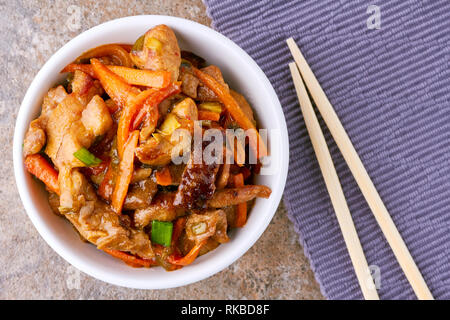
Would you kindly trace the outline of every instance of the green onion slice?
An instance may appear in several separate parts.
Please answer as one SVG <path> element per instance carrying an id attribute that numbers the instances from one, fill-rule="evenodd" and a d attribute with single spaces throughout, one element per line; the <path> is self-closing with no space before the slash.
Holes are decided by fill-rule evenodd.
<path id="1" fill-rule="evenodd" d="M 222 107 L 219 103 L 211 102 L 204 102 L 206 103 L 202 103 L 197 107 L 200 109 L 201 109 L 218 113 L 221 113 L 222 111 Z"/>
<path id="2" fill-rule="evenodd" d="M 159 244 L 168 247 L 171 245 L 172 234 L 173 230 L 173 223 L 171 222 L 166 222 L 154 220 L 152 221 L 151 238 L 151 242 Z"/>
<path id="3" fill-rule="evenodd" d="M 192 230 L 195 235 L 199 235 L 204 233 L 206 232 L 207 226 L 206 222 L 200 222 L 196 224 L 192 227 Z"/>
<path id="4" fill-rule="evenodd" d="M 99 165 L 102 161 L 102 160 L 96 157 L 90 152 L 85 148 L 83 146 L 82 148 L 73 153 L 73 154 L 76 158 L 82 162 L 87 166 L 95 166 Z"/>
<path id="5" fill-rule="evenodd" d="M 180 67 L 188 68 L 188 69 L 192 67 L 191 63 L 187 60 L 183 59 L 181 59 L 181 62 Z"/>
<path id="6" fill-rule="evenodd" d="M 202 125 L 203 126 L 207 127 L 211 127 L 212 123 L 212 121 L 210 120 L 200 120 L 200 121 Z"/>
<path id="7" fill-rule="evenodd" d="M 143 35 L 139 37 L 134 44 L 132 48 L 132 51 L 141 51 L 143 48 L 144 43 L 145 35 Z"/>
<path id="8" fill-rule="evenodd" d="M 181 125 L 178 121 L 176 116 L 174 114 L 170 113 L 169 113 L 164 121 L 160 126 L 159 131 L 164 135 L 171 135 L 175 130 L 181 126 Z"/>

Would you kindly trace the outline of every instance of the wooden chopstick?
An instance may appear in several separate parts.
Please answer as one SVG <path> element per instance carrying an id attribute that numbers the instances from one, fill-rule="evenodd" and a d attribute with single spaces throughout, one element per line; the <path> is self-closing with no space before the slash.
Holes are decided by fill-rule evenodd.
<path id="1" fill-rule="evenodd" d="M 397 260 L 419 300 L 432 300 L 433 297 L 401 236 L 377 191 L 338 117 L 320 85 L 306 61 L 300 50 L 293 39 L 289 38 L 287 43 L 303 79 L 315 103 L 353 175 L 392 250 Z"/>
<path id="2" fill-rule="evenodd" d="M 360 242 L 337 174 L 323 134 L 309 98 L 307 92 L 295 63 L 289 63 L 291 73 L 295 86 L 306 126 L 315 152 L 318 160 L 319 164 L 340 227 L 363 295 L 366 300 L 378 300 L 379 298 Z"/>

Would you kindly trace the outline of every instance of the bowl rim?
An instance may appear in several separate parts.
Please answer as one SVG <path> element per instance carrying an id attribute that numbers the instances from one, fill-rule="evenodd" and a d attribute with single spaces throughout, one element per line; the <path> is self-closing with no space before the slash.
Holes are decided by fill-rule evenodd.
<path id="1" fill-rule="evenodd" d="M 162 15 L 135 15 L 111 20 L 93 27 L 81 33 L 65 44 L 52 55 L 45 63 L 34 78 L 27 90 L 20 107 L 15 124 L 13 144 L 13 160 L 15 180 L 20 197 L 28 216 L 39 233 L 48 245 L 70 264 L 81 271 L 97 279 L 119 286 L 140 289 L 164 289 L 187 285 L 207 278 L 221 271 L 233 263 L 249 250 L 267 228 L 275 213 L 281 200 L 287 177 L 289 161 L 289 141 L 285 118 L 278 98 L 274 89 L 264 73 L 252 58 L 236 44 L 225 36 L 214 30 L 197 22 L 177 17 Z M 136 22 L 140 19 L 147 19 L 151 21 L 150 26 L 162 23 L 181 23 L 188 24 L 202 32 L 211 34 L 239 54 L 241 59 L 253 70 L 259 79 L 264 85 L 264 90 L 268 90 L 271 100 L 268 105 L 279 110 L 280 114 L 278 119 L 283 155 L 281 159 L 279 171 L 276 182 L 277 188 L 273 190 L 268 205 L 270 214 L 261 222 L 257 228 L 247 235 L 248 241 L 240 246 L 238 250 L 213 266 L 193 271 L 194 265 L 180 269 L 185 271 L 186 275 L 179 277 L 172 281 L 163 282 L 159 281 L 155 283 L 131 281 L 128 279 L 110 275 L 89 264 L 66 247 L 59 238 L 45 223 L 31 197 L 31 193 L 26 182 L 26 174 L 22 153 L 22 145 L 24 136 L 29 124 L 27 120 L 27 114 L 33 107 L 33 99 L 40 94 L 39 85 L 48 73 L 53 72 L 54 66 L 58 58 L 70 53 L 75 46 L 105 29 L 123 24 Z M 171 276 L 178 271 L 166 273 Z"/>

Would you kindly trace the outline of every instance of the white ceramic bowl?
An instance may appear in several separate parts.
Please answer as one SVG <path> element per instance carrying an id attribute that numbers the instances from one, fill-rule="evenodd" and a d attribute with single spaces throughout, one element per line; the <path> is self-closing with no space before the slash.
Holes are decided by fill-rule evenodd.
<path id="1" fill-rule="evenodd" d="M 149 15 L 122 18 L 99 25 L 81 34 L 69 42 L 56 52 L 41 69 L 31 84 L 25 96 L 19 111 L 16 123 L 13 148 L 15 177 L 21 199 L 28 215 L 38 231 L 48 244 L 67 261 L 80 270 L 98 279 L 117 285 L 134 288 L 149 289 L 160 289 L 181 286 L 204 279 L 224 269 L 245 253 L 257 240 L 269 224 L 279 204 L 284 188 L 288 168 L 289 146 L 285 120 L 279 101 L 273 88 L 260 68 L 243 50 L 226 37 L 203 25 L 184 19 L 166 16 L 155 16 Z M 269 143 L 272 148 L 271 159 L 272 167 L 276 169 L 271 175 L 259 176 L 256 182 L 269 186 L 273 191 L 269 199 L 257 199 L 244 228 L 231 231 L 231 241 L 198 258 L 193 264 L 176 271 L 168 272 L 161 268 L 132 268 L 102 252 L 90 244 L 83 243 L 68 222 L 52 213 L 48 205 L 46 192 L 41 184 L 33 179 L 25 170 L 21 152 L 23 139 L 29 124 L 39 113 L 43 96 L 61 77 L 59 71 L 86 50 L 107 43 L 132 43 L 148 29 L 159 24 L 166 24 L 174 30 L 182 49 L 192 51 L 205 58 L 207 62 L 220 67 L 226 80 L 232 87 L 244 94 L 253 106 L 261 128 L 274 129 L 279 133 Z"/>

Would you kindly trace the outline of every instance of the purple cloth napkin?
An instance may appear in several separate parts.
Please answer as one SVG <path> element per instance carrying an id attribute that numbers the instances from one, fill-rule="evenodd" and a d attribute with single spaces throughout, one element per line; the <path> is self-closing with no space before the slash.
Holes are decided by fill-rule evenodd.
<path id="1" fill-rule="evenodd" d="M 373 2 L 379 6 L 380 29 L 371 29 L 377 21 L 367 1 L 298 1 L 204 0 L 215 29 L 232 39 L 252 56 L 270 79 L 281 101 L 288 126 L 290 143 L 290 166 L 284 197 L 289 216 L 294 224 L 324 295 L 331 299 L 361 299 L 362 295 L 316 159 L 302 117 L 288 67 L 292 59 L 284 40 L 291 36 L 295 39 L 335 109 L 431 291 L 435 298 L 450 299 L 450 29 L 450 0 Z M 323 128 L 369 265 L 373 266 L 374 275 L 379 271 L 379 294 L 382 299 L 414 299 L 415 295 L 397 262 L 349 170 L 323 122 Z"/>

